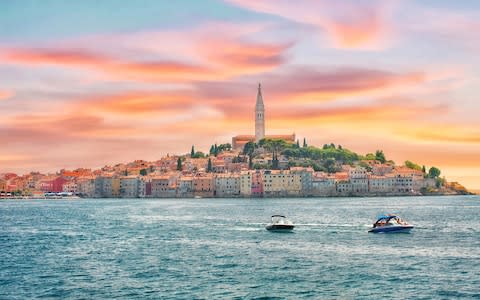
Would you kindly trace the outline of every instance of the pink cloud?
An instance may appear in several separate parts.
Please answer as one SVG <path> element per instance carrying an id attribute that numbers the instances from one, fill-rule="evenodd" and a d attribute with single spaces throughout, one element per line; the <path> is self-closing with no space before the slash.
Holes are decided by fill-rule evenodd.
<path id="1" fill-rule="evenodd" d="M 286 0 L 226 0 L 238 6 L 257 11 L 277 15 L 301 24 L 306 24 L 318 29 L 318 31 L 326 33 L 332 45 L 337 48 L 354 49 L 371 49 L 384 48 L 390 35 L 392 34 L 391 26 L 388 19 L 393 1 L 376 1 L 368 3 L 360 1 L 316 1 L 312 0 L 304 2 L 300 5 L 298 3 Z"/>

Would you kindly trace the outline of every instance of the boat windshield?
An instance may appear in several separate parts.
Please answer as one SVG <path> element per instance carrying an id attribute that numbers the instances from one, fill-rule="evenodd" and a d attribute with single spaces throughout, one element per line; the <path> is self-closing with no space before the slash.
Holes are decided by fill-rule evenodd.
<path id="1" fill-rule="evenodd" d="M 273 216 L 272 217 L 272 223 L 275 224 L 283 225 L 284 224 L 292 224 L 285 216 L 279 215 L 275 215 Z"/>
<path id="2" fill-rule="evenodd" d="M 376 222 L 375 221 L 374 227 L 382 226 L 401 225 L 407 225 L 407 223 L 399 217 L 395 215 L 383 215 L 385 216 L 380 216 Z"/>

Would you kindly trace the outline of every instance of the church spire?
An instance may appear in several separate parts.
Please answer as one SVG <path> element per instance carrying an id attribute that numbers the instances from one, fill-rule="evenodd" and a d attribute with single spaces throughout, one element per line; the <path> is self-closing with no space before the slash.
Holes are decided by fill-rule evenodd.
<path id="1" fill-rule="evenodd" d="M 261 85 L 259 82 L 258 89 L 256 102 L 255 111 L 255 137 L 256 143 L 265 137 L 265 127 L 264 114 L 265 112 L 263 100 L 261 89 Z"/>
<path id="2" fill-rule="evenodd" d="M 264 107 L 262 93 L 261 89 L 261 85 L 259 82 L 258 87 L 258 89 L 256 102 L 256 106 L 257 110 L 258 108 L 262 108 L 263 109 Z"/>

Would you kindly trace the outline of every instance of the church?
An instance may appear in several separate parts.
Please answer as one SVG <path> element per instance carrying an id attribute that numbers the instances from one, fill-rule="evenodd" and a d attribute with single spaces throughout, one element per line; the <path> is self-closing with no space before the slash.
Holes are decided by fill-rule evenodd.
<path id="1" fill-rule="evenodd" d="M 283 135 L 265 135 L 265 109 L 262 95 L 261 84 L 259 84 L 258 89 L 256 102 L 255 109 L 255 135 L 239 135 L 232 138 L 232 146 L 234 150 L 239 151 L 243 150 L 245 144 L 249 142 L 257 142 L 264 138 L 271 139 L 281 139 L 293 143 L 295 142 L 295 134 Z"/>

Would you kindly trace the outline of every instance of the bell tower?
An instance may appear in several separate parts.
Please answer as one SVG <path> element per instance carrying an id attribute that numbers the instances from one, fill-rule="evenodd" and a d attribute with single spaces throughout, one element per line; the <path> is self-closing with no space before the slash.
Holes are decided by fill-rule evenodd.
<path id="1" fill-rule="evenodd" d="M 255 141 L 257 142 L 264 138 L 265 136 L 265 114 L 264 116 L 265 111 L 264 106 L 261 89 L 261 85 L 259 82 L 258 89 L 256 102 L 255 111 Z"/>

